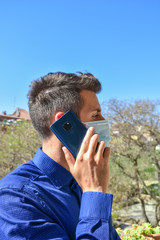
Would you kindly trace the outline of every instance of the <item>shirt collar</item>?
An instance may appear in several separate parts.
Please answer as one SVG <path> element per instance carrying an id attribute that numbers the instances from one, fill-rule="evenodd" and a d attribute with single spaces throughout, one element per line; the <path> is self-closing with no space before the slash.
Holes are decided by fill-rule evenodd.
<path id="1" fill-rule="evenodd" d="M 63 167 L 52 159 L 46 154 L 42 151 L 42 148 L 39 148 L 36 153 L 33 159 L 34 164 L 45 174 L 48 176 L 54 186 L 58 188 L 61 188 L 66 185 L 71 183 L 71 180 L 73 183 L 73 179 L 74 179 L 70 172 Z"/>

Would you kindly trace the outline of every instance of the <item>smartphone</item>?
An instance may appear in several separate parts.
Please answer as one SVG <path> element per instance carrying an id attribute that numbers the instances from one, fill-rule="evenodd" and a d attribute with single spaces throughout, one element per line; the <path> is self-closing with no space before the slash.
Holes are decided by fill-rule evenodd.
<path id="1" fill-rule="evenodd" d="M 69 110 L 60 118 L 51 125 L 50 128 L 57 137 L 69 150 L 75 158 L 76 158 L 80 148 L 81 144 L 86 133 L 87 129 L 84 125 L 71 110 Z"/>

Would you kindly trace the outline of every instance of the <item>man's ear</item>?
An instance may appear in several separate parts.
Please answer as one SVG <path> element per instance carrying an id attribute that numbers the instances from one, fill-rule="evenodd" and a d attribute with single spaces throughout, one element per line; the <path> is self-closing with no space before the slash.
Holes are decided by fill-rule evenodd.
<path id="1" fill-rule="evenodd" d="M 57 112 L 55 115 L 55 121 L 56 121 L 65 114 L 63 113 L 65 112 Z"/>
<path id="2" fill-rule="evenodd" d="M 57 112 L 53 117 L 51 123 L 52 124 L 56 121 L 65 114 L 63 113 L 65 112 Z"/>

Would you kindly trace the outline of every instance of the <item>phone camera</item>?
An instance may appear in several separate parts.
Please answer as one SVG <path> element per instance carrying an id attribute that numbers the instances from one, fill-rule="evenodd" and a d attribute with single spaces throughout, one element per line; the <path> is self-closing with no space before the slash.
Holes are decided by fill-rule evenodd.
<path id="1" fill-rule="evenodd" d="M 67 131 L 69 131 L 70 130 L 72 126 L 70 122 L 66 122 L 63 126 L 63 128 Z"/>

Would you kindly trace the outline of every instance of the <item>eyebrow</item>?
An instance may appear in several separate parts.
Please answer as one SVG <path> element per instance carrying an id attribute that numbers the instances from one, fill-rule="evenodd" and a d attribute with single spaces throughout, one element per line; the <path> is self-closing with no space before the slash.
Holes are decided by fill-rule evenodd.
<path id="1" fill-rule="evenodd" d="M 101 108 L 96 108 L 94 109 L 92 110 L 94 111 L 101 112 Z"/>

